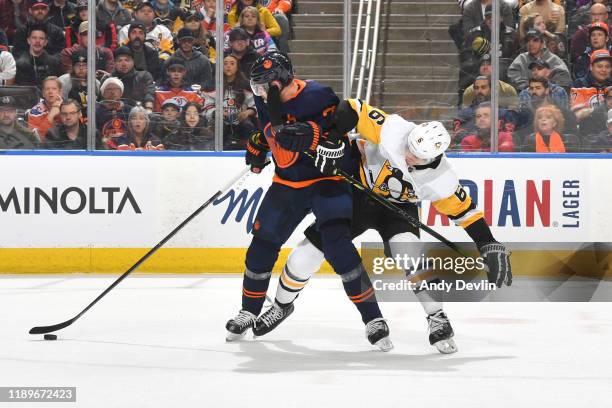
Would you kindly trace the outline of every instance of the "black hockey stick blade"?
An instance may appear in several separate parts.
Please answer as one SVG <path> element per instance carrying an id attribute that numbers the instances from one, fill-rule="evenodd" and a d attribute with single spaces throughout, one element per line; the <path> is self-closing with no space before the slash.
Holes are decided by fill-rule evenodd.
<path id="1" fill-rule="evenodd" d="M 185 226 L 196 217 L 225 191 L 235 184 L 240 179 L 250 172 L 250 167 L 248 166 L 242 170 L 223 187 L 218 191 L 190 215 L 159 242 L 156 246 L 152 248 L 124 273 L 118 278 L 93 301 L 75 317 L 62 323 L 48 326 L 39 326 L 31 328 L 28 334 L 44 334 L 53 332 L 69 326 L 75 322 L 109 292 L 143 263 Z"/>

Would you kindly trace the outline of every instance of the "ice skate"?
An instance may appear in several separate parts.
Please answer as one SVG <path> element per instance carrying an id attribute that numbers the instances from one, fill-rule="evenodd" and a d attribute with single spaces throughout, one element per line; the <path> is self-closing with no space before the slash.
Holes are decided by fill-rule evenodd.
<path id="1" fill-rule="evenodd" d="M 235 341 L 241 339 L 245 335 L 249 328 L 254 327 L 257 317 L 252 313 L 245 310 L 241 310 L 236 316 L 228 321 L 226 325 L 227 333 L 226 337 L 226 341 L 230 342 Z"/>
<path id="2" fill-rule="evenodd" d="M 253 333 L 255 337 L 264 335 L 275 329 L 283 321 L 294 311 L 294 305 L 291 303 L 284 307 L 274 303 L 267 311 L 257 318 L 255 326 L 253 328 Z"/>
<path id="3" fill-rule="evenodd" d="M 390 351 L 393 347 L 392 343 L 389 336 L 390 332 L 389 328 L 386 322 L 383 318 L 377 318 L 370 321 L 366 324 L 366 336 L 369 342 L 376 347 L 385 352 Z"/>
<path id="4" fill-rule="evenodd" d="M 428 316 L 427 319 L 429 327 L 429 341 L 431 345 L 435 346 L 440 353 L 445 354 L 451 354 L 457 352 L 457 347 L 453 339 L 454 333 L 452 327 L 448 318 L 444 312 L 441 310 Z"/>

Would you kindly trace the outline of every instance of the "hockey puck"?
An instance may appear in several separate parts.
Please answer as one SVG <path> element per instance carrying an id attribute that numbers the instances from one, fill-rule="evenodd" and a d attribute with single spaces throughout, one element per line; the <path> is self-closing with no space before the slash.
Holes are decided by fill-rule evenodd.
<path id="1" fill-rule="evenodd" d="M 53 334 L 45 334 L 44 337 L 45 340 L 57 340 L 57 335 Z"/>

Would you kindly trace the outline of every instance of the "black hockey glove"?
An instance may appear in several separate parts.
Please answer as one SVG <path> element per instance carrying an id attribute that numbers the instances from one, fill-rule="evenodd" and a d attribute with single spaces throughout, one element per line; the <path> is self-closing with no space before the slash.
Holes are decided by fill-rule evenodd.
<path id="1" fill-rule="evenodd" d="M 336 171 L 341 159 L 344 155 L 344 143 L 341 141 L 336 141 L 324 138 L 318 144 L 316 148 L 316 155 L 314 159 L 315 167 L 323 174 L 327 176 L 336 175 Z"/>
<path id="2" fill-rule="evenodd" d="M 265 166 L 269 164 L 267 160 L 267 154 L 269 150 L 269 147 L 262 132 L 259 130 L 252 132 L 247 142 L 245 158 L 246 164 L 251 166 L 251 171 L 254 173 L 260 173 Z"/>
<path id="3" fill-rule="evenodd" d="M 509 252 L 504 245 L 498 242 L 492 242 L 481 247 L 480 252 L 486 263 L 488 278 L 489 282 L 495 283 L 499 289 L 504 282 L 507 286 L 511 286 L 512 282 L 512 276 L 511 267 L 509 259 Z"/>
<path id="4" fill-rule="evenodd" d="M 280 146 L 287 150 L 294 152 L 314 151 L 317 146 L 321 132 L 319 125 L 311 121 L 306 122 L 297 122 L 284 125 L 279 128 L 275 136 L 275 140 Z"/>

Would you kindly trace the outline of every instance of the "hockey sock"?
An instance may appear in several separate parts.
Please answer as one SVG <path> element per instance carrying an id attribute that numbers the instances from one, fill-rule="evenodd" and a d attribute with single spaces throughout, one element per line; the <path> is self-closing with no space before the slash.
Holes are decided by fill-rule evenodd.
<path id="1" fill-rule="evenodd" d="M 357 267 L 347 273 L 341 275 L 342 280 L 345 291 L 350 300 L 354 303 L 362 317 L 362 321 L 366 323 L 373 319 L 382 317 L 376 298 L 373 286 L 362 264 L 360 262 Z"/>
<path id="2" fill-rule="evenodd" d="M 271 272 L 260 273 L 256 273 L 246 268 L 245 271 L 243 280 L 242 301 L 242 309 L 246 310 L 257 316 L 260 313 L 264 303 L 267 290 L 270 282 Z"/>
<path id="3" fill-rule="evenodd" d="M 423 308 L 427 315 L 431 315 L 441 310 L 442 310 L 443 306 L 442 302 L 433 299 L 429 292 L 426 289 L 421 291 L 415 291 L 416 296 L 419 300 Z"/>
<path id="4" fill-rule="evenodd" d="M 324 259 L 323 253 L 314 246 L 306 237 L 305 239 L 298 244 L 291 253 L 279 279 L 279 283 L 276 294 L 276 303 L 281 306 L 285 306 L 293 302 L 307 283 L 310 277 L 318 271 Z"/>

